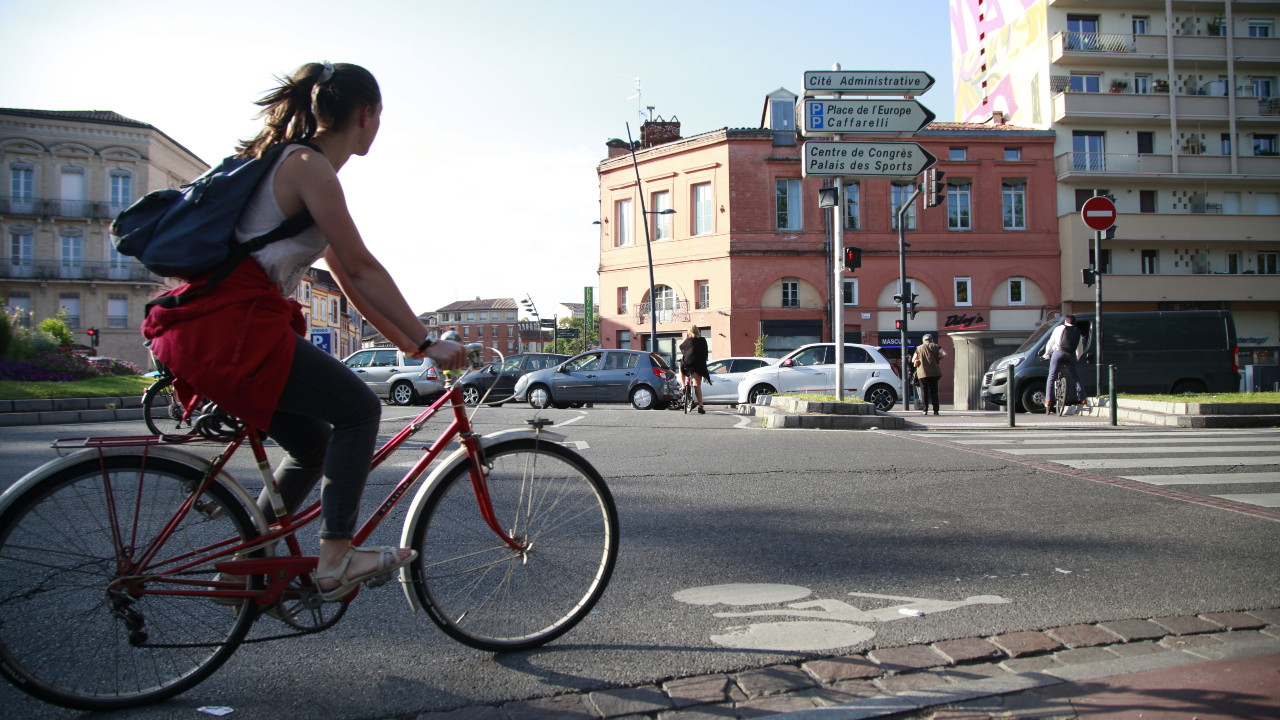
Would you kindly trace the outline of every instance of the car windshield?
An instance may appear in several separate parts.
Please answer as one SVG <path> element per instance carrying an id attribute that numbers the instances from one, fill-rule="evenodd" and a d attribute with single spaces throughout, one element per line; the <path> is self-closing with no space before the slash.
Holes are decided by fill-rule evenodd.
<path id="1" fill-rule="evenodd" d="M 1018 348 L 1014 353 L 1021 353 L 1029 350 L 1036 346 L 1042 338 L 1056 326 L 1056 323 L 1046 323 L 1038 329 L 1023 343 Z"/>
<path id="2" fill-rule="evenodd" d="M 581 356 L 567 363 L 566 368 L 567 371 L 589 371 L 598 369 L 601 357 L 601 353 L 593 353 L 593 354 Z"/>

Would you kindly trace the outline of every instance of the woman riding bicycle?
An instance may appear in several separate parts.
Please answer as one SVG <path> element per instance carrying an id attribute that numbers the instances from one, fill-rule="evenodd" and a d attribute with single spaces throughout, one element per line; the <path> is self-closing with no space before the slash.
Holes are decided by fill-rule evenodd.
<path id="1" fill-rule="evenodd" d="M 691 325 L 685 339 L 680 346 L 681 355 L 680 372 L 683 382 L 687 381 L 692 383 L 697 402 L 697 413 L 705 414 L 701 387 L 701 383 L 704 378 L 709 379 L 709 372 L 707 367 L 708 351 L 706 340 L 700 337 L 700 329 L 695 325 Z"/>
<path id="2" fill-rule="evenodd" d="M 288 454 L 273 474 L 287 509 L 295 511 L 321 478 L 322 519 L 316 579 L 326 601 L 341 599 L 362 582 L 383 577 L 413 560 L 416 553 L 406 549 L 353 547 L 351 542 L 377 436 L 381 411 L 378 397 L 351 370 L 304 339 L 305 323 L 296 300 L 288 299 L 311 264 L 323 257 L 347 298 L 395 346 L 416 359 L 429 357 L 444 371 L 464 366 L 467 352 L 461 344 L 431 337 L 387 272 L 366 247 L 350 215 L 336 174 L 352 156 L 365 156 L 378 132 L 382 105 L 379 87 L 372 74 L 358 65 L 306 63 L 258 102 L 267 123 L 255 138 L 240 143 L 239 154 L 259 158 L 275 144 L 289 143 L 275 167 L 268 170 L 241 214 L 235 233 L 240 243 L 262 234 L 303 210 L 309 211 L 316 224 L 298 235 L 264 246 L 213 288 L 174 308 L 153 307 L 141 328 L 157 358 L 186 383 L 250 425 L 262 429 Z M 190 292 L 199 279 L 165 293 L 172 296 Z M 270 505 L 265 490 L 259 502 L 271 518 Z"/>

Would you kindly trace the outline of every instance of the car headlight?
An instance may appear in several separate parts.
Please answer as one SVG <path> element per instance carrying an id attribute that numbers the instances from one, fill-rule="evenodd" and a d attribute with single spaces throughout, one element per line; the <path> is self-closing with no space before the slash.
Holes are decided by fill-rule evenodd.
<path id="1" fill-rule="evenodd" d="M 1010 356 L 997 361 L 991 366 L 990 371 L 995 372 L 1011 365 L 1015 366 L 1021 363 L 1025 359 L 1021 356 Z"/>

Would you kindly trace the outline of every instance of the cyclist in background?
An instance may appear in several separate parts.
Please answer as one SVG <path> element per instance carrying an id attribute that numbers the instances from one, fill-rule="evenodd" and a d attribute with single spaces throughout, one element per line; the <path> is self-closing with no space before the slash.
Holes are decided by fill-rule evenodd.
<path id="1" fill-rule="evenodd" d="M 1048 377 L 1046 382 L 1045 403 L 1047 413 L 1052 414 L 1055 410 L 1053 388 L 1054 380 L 1060 370 L 1075 384 L 1077 395 L 1077 404 L 1083 404 L 1086 400 L 1086 393 L 1077 368 L 1077 357 L 1083 354 L 1082 333 L 1075 325 L 1075 315 L 1064 315 L 1064 322 L 1053 330 L 1044 350 L 1043 357 L 1050 360 Z"/>
<path id="2" fill-rule="evenodd" d="M 378 132 L 382 105 L 377 80 L 362 66 L 326 62 L 303 65 L 257 103 L 267 121 L 257 136 L 240 144 L 240 155 L 260 157 L 274 144 L 290 143 L 274 168 L 270 168 L 241 213 L 236 230 L 237 241 L 244 242 L 271 229 L 286 218 L 308 210 L 316 223 L 301 233 L 258 249 L 217 286 L 174 308 L 153 307 L 141 328 L 155 356 L 180 378 L 236 416 L 267 433 L 288 454 L 273 475 L 289 512 L 296 512 L 317 482 L 321 481 L 320 549 L 315 577 L 325 600 L 340 600 L 362 582 L 383 579 L 416 557 L 411 549 L 353 547 L 352 539 L 379 427 L 381 406 L 374 392 L 341 362 L 301 337 L 305 327 L 298 302 L 288 299 L 303 273 L 322 256 L 346 296 L 372 325 L 397 347 L 414 358 L 430 357 L 444 371 L 465 365 L 467 352 L 459 343 L 433 338 L 411 308 L 384 267 L 371 255 L 349 213 L 337 173 L 351 157 L 367 154 Z M 182 294 L 194 289 L 186 282 L 167 294 Z"/>

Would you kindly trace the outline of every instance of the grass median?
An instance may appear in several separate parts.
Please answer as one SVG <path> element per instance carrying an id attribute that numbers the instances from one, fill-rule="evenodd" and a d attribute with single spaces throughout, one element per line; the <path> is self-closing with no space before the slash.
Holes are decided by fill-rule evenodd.
<path id="1" fill-rule="evenodd" d="M 154 381 L 152 377 L 136 375 L 134 376 L 105 376 L 76 381 L 63 382 L 45 381 L 28 382 L 22 381 L 0 381 L 0 400 L 117 397 L 141 396 Z"/>
<path id="2" fill-rule="evenodd" d="M 1149 394 L 1131 394 L 1121 393 L 1117 394 L 1118 399 L 1141 400 L 1148 401 L 1180 403 L 1218 404 L 1261 403 L 1280 403 L 1280 392 L 1262 392 L 1260 393 L 1208 393 L 1171 395 Z"/>

